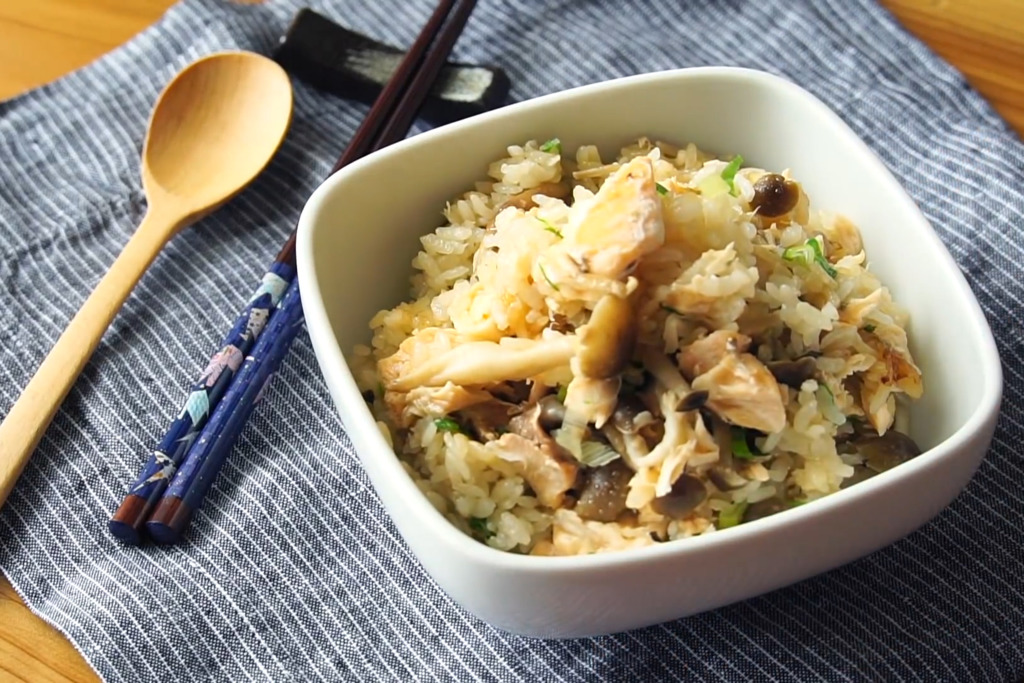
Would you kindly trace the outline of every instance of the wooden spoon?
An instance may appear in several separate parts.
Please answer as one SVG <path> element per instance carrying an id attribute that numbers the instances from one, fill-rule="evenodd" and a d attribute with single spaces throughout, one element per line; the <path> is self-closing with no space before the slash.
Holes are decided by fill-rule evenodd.
<path id="1" fill-rule="evenodd" d="M 52 418 L 126 298 L 163 246 L 180 230 L 238 193 L 267 165 L 284 138 L 291 120 L 292 92 L 289 77 L 274 61 L 252 52 L 227 52 L 210 55 L 184 68 L 161 93 L 151 117 L 142 156 L 141 174 L 148 205 L 147 213 L 131 239 L 57 341 L 0 426 L 0 503 L 1 507 Z"/>

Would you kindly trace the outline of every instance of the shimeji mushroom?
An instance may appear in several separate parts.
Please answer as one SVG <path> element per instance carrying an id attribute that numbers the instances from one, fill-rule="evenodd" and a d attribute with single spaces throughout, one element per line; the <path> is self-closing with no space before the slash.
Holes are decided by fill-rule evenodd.
<path id="1" fill-rule="evenodd" d="M 563 426 L 557 437 L 560 444 L 578 458 L 582 457 L 582 443 L 588 423 L 599 429 L 605 424 L 615 410 L 621 385 L 621 374 L 632 357 L 637 337 L 637 325 L 634 313 L 627 300 L 607 293 L 597 303 L 588 322 L 577 331 L 579 349 L 570 364 L 574 376 L 567 389 L 565 402 L 566 412 Z"/>
<path id="2" fill-rule="evenodd" d="M 407 392 L 419 386 L 441 386 L 449 382 L 459 385 L 484 386 L 511 380 L 522 380 L 537 376 L 560 366 L 567 365 L 578 349 L 576 336 L 550 333 L 539 339 L 505 338 L 498 342 L 486 341 L 468 341 L 452 344 L 450 348 L 433 355 L 429 346 L 416 349 L 417 338 L 428 332 L 435 334 L 443 332 L 458 336 L 454 331 L 426 328 L 404 341 L 397 352 L 379 363 L 379 371 L 385 387 L 388 391 Z"/>

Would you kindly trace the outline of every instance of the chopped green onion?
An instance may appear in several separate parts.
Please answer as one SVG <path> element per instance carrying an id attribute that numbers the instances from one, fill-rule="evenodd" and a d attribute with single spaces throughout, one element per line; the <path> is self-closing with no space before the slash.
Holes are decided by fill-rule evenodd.
<path id="1" fill-rule="evenodd" d="M 746 501 L 742 501 L 731 506 L 723 510 L 719 513 L 717 528 L 722 529 L 733 527 L 742 523 L 743 517 L 749 505 Z"/>
<path id="2" fill-rule="evenodd" d="M 816 238 L 812 238 L 808 240 L 808 242 L 814 254 L 814 259 L 830 277 L 834 279 L 837 277 L 838 273 L 827 260 L 824 255 L 821 247 L 821 243 Z"/>
<path id="3" fill-rule="evenodd" d="M 581 451 L 579 459 L 581 463 L 589 467 L 597 468 L 612 462 L 620 457 L 620 454 L 606 444 L 596 441 L 584 441 L 581 445 Z"/>
<path id="4" fill-rule="evenodd" d="M 561 154 L 561 143 L 558 137 L 549 140 L 542 144 L 539 149 L 543 152 Z"/>
<path id="5" fill-rule="evenodd" d="M 789 508 L 797 507 L 806 504 L 811 501 L 807 499 L 794 499 L 789 502 Z"/>
<path id="6" fill-rule="evenodd" d="M 836 405 L 834 395 L 830 388 L 824 383 L 820 383 L 816 392 L 816 399 L 823 415 L 831 422 L 837 425 L 842 425 L 846 423 L 846 416 Z"/>
<path id="7" fill-rule="evenodd" d="M 659 183 L 656 183 L 656 189 L 658 193 L 663 196 L 667 195 L 670 192 L 667 188 Z"/>
<path id="8" fill-rule="evenodd" d="M 875 332 L 876 326 L 872 324 L 866 324 L 863 329 L 867 332 L 871 333 Z"/>
<path id="9" fill-rule="evenodd" d="M 833 279 L 837 278 L 838 273 L 832 265 L 825 258 L 822 252 L 820 243 L 814 237 L 802 244 L 789 247 L 784 250 L 782 255 L 785 260 L 805 266 L 809 266 L 816 262 Z"/>
<path id="10" fill-rule="evenodd" d="M 559 291 L 559 286 L 554 282 L 550 278 L 547 274 L 542 264 L 538 261 L 537 265 L 542 275 L 547 282 L 555 291 Z"/>
<path id="11" fill-rule="evenodd" d="M 382 382 L 378 382 L 377 387 L 377 395 L 382 397 L 385 393 L 385 388 Z"/>
<path id="12" fill-rule="evenodd" d="M 756 446 L 750 437 L 750 433 L 745 428 L 734 426 L 730 426 L 731 438 L 731 443 L 733 455 L 738 458 L 744 460 L 753 460 L 764 455 Z"/>
<path id="13" fill-rule="evenodd" d="M 487 518 L 474 517 L 470 517 L 468 521 L 471 530 L 482 536 L 485 541 L 496 534 L 491 530 Z"/>
<path id="14" fill-rule="evenodd" d="M 445 417 L 446 418 L 438 418 L 433 421 L 438 430 L 443 432 L 460 433 L 462 432 L 460 425 L 453 419 Z"/>
<path id="15" fill-rule="evenodd" d="M 734 182 L 735 176 L 740 169 L 744 161 L 743 157 L 740 155 L 736 155 L 729 163 L 721 173 L 721 177 L 728 185 L 729 192 L 733 197 L 737 194 Z"/>
<path id="16" fill-rule="evenodd" d="M 709 175 L 704 178 L 697 184 L 697 188 L 703 196 L 709 199 L 721 195 L 730 193 L 730 185 L 719 175 Z"/>
<path id="17" fill-rule="evenodd" d="M 564 404 L 566 399 L 568 386 L 566 385 L 558 385 L 557 398 L 560 402 Z"/>
<path id="18" fill-rule="evenodd" d="M 561 230 L 554 225 L 549 221 L 545 219 L 540 217 L 536 217 L 539 222 L 541 222 L 545 230 L 554 234 L 559 238 L 563 238 L 563 234 Z"/>
<path id="19" fill-rule="evenodd" d="M 784 250 L 782 255 L 783 259 L 804 266 L 809 266 L 814 260 L 814 253 L 808 242 L 800 245 L 796 245 L 789 247 Z"/>
<path id="20" fill-rule="evenodd" d="M 838 272 L 827 260 L 822 257 L 818 257 L 817 260 L 819 264 L 826 273 L 833 279 L 837 279 L 838 275 Z"/>

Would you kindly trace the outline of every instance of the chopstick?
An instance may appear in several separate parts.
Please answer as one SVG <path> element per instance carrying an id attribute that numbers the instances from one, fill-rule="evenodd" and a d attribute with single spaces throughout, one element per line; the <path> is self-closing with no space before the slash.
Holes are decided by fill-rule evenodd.
<path id="1" fill-rule="evenodd" d="M 159 543 L 177 542 L 216 476 L 270 377 L 276 370 L 304 321 L 295 272 L 295 233 L 293 229 L 264 279 L 199 380 L 192 387 L 185 407 L 176 419 L 107 525 L 113 535 L 130 544 L 141 543 L 144 530 Z M 477 0 L 442 0 L 339 157 L 328 177 L 354 160 L 404 138 L 438 75 L 439 75 Z"/>

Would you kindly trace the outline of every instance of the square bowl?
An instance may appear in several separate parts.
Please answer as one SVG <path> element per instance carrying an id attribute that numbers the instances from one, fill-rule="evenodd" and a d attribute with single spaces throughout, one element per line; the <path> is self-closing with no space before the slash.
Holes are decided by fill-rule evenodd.
<path id="1" fill-rule="evenodd" d="M 326 181 L 311 197 L 301 215 L 298 231 L 298 271 L 308 330 L 326 383 L 369 479 L 407 544 L 439 586 L 470 612 L 501 629 L 538 637 L 574 637 L 611 633 L 674 619 L 773 590 L 851 561 L 895 541 L 934 517 L 966 485 L 988 448 L 995 426 L 1002 390 L 1001 368 L 990 329 L 964 277 L 918 208 L 868 147 L 824 104 L 789 81 L 761 72 L 734 68 L 694 68 L 648 74 L 587 86 L 520 103 L 416 136 L 349 165 Z M 911 315 L 911 347 L 925 378 L 926 393 L 911 408 L 911 434 L 926 452 L 883 474 L 814 502 L 733 528 L 653 546 L 588 556 L 540 557 L 502 552 L 477 542 L 449 523 L 420 492 L 377 427 L 346 363 L 345 354 L 369 338 L 368 322 L 376 312 L 406 299 L 412 259 L 419 249 L 419 237 L 437 228 L 445 201 L 470 189 L 508 145 L 558 136 L 567 149 L 597 143 L 604 156 L 642 135 L 696 146 L 714 153 L 740 152 L 752 166 L 793 171 L 817 206 L 844 214 L 860 227 L 872 268 Z"/>

